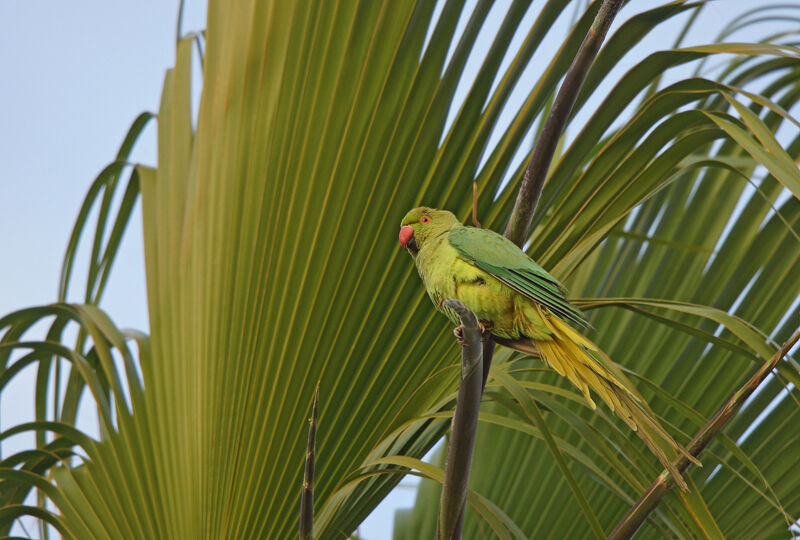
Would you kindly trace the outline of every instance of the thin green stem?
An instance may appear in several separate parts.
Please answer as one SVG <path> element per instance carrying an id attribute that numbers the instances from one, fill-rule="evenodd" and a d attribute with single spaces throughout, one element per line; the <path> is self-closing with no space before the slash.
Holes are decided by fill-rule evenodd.
<path id="1" fill-rule="evenodd" d="M 176 43 L 180 42 L 182 35 L 182 24 L 185 5 L 185 0 L 180 0 L 179 4 L 177 20 L 176 25 Z"/>

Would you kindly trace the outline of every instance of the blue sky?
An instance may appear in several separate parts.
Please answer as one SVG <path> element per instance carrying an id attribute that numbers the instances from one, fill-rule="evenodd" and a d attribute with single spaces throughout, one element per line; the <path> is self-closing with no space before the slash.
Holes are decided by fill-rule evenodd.
<path id="1" fill-rule="evenodd" d="M 76 215 L 91 181 L 113 158 L 132 120 L 143 110 L 157 110 L 164 71 L 173 64 L 178 1 L 142 0 L 135 2 L 88 0 L 79 3 L 33 0 L 21 1 L 5 0 L 0 3 L 0 101 L 4 110 L 0 130 L 0 226 L 5 233 L 0 278 L 0 315 L 28 306 L 50 303 L 56 299 L 61 260 Z M 140 219 L 137 211 L 127 232 L 103 305 L 120 327 L 148 329 Z M 16 381 L 13 391 L 3 393 L 0 403 L 0 425 L 6 427 L 32 417 L 32 372 Z M 721 21 L 754 5 L 744 0 L 721 0 L 710 5 L 690 38 L 695 44 L 714 37 Z M 413 489 L 401 488 L 360 530 L 367 540 L 390 538 L 392 509 L 413 503 Z M 188 0 L 183 25 L 184 31 L 204 29 L 205 2 Z M 153 123 L 134 152 L 134 161 L 155 164 L 155 132 Z M 652 34 L 641 50 L 672 45 L 681 17 L 662 31 Z M 630 7 L 637 12 L 660 3 L 652 0 L 633 0 Z M 490 22 L 482 39 L 486 40 L 500 19 Z M 86 260 L 86 252 L 79 253 L 78 260 Z M 530 17 L 537 12 L 535 2 Z M 630 66 L 636 55 L 625 64 Z"/>

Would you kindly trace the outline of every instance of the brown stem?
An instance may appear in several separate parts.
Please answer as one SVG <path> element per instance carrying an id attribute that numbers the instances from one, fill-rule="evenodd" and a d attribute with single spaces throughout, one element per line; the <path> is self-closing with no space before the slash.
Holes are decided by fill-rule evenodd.
<path id="1" fill-rule="evenodd" d="M 490 338 L 484 341 L 482 345 L 483 368 L 481 392 L 483 393 L 487 382 L 495 347 L 495 342 Z"/>
<path id="2" fill-rule="evenodd" d="M 534 149 L 523 179 L 512 213 L 506 228 L 505 236 L 521 247 L 529 235 L 534 211 L 538 202 L 556 148 L 581 87 L 611 24 L 622 3 L 622 0 L 604 0 L 593 23 L 579 49 L 563 81 Z"/>
<path id="3" fill-rule="evenodd" d="M 318 381 L 315 391 L 313 401 L 311 418 L 309 420 L 309 429 L 301 498 L 299 537 L 300 540 L 313 540 L 313 520 L 314 516 L 313 503 L 313 492 L 315 469 L 315 450 L 316 428 L 318 413 L 319 390 L 320 384 Z"/>
<path id="4" fill-rule="evenodd" d="M 482 351 L 481 332 L 476 316 L 463 304 L 455 300 L 446 300 L 443 305 L 455 311 L 461 320 L 462 336 L 463 340 L 462 349 L 461 375 L 456 406 L 451 426 L 451 434 L 448 446 L 438 519 L 437 536 L 440 540 L 460 539 L 467 493 L 467 488 L 482 393 Z"/>
<path id="5" fill-rule="evenodd" d="M 473 181 L 473 196 L 472 217 L 472 221 L 474 226 L 481 229 L 481 225 L 477 218 L 478 189 L 476 181 Z"/>
<path id="6" fill-rule="evenodd" d="M 785 342 L 768 363 L 764 364 L 729 400 L 712 418 L 693 439 L 687 448 L 687 452 L 697 458 L 701 452 L 722 429 L 748 398 L 800 338 L 800 332 L 796 332 L 789 340 Z M 660 501 L 668 492 L 674 482 L 666 472 L 662 472 L 625 516 L 618 524 L 608 537 L 609 540 L 620 540 L 632 537 L 648 516 L 656 507 Z M 691 462 L 684 456 L 680 456 L 675 463 L 678 470 L 682 474 L 687 470 Z"/>
<path id="7" fill-rule="evenodd" d="M 462 324 L 464 343 L 462 350 L 462 373 L 447 454 L 437 530 L 437 539 L 442 540 L 461 539 L 468 480 L 480 403 L 490 369 L 495 343 L 490 339 L 480 342 L 481 335 L 475 315 L 459 302 L 448 299 L 444 304 L 458 312 Z M 587 73 L 623 0 L 605 0 L 564 79 L 536 145 L 504 235 L 520 246 L 529 233 L 528 229 L 556 146 Z M 477 184 L 473 182 L 473 197 L 472 220 L 476 227 L 481 227 L 477 217 Z M 474 369 L 482 363 L 482 370 Z"/>

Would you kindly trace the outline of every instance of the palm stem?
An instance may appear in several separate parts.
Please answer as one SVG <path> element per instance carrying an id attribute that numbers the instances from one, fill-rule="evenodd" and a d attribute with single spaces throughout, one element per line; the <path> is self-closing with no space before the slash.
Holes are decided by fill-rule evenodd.
<path id="1" fill-rule="evenodd" d="M 300 540 L 312 540 L 314 511 L 313 508 L 313 493 L 315 469 L 315 450 L 316 428 L 318 413 L 319 390 L 320 384 L 318 381 L 315 391 L 313 401 L 311 418 L 309 420 L 309 427 L 308 438 L 301 498 L 299 536 Z"/>
<path id="2" fill-rule="evenodd" d="M 462 351 L 461 376 L 456 406 L 451 426 L 451 434 L 446 457 L 444 479 L 440 502 L 437 536 L 440 540 L 460 539 L 463 523 L 468 481 L 482 393 L 483 370 L 481 369 L 482 359 L 481 333 L 476 316 L 463 304 L 455 300 L 445 300 L 444 305 L 455 311 L 460 318 L 463 338 Z"/>
<path id="3" fill-rule="evenodd" d="M 744 403 L 751 394 L 763 381 L 800 338 L 800 332 L 796 332 L 789 340 L 785 342 L 768 363 L 764 364 L 728 401 L 695 436 L 687 448 L 687 452 L 697 458 L 702 451 L 721 430 Z M 608 540 L 620 540 L 632 537 L 648 516 L 656 507 L 675 482 L 665 471 L 661 473 L 609 535 Z M 690 464 L 689 459 L 684 456 L 679 456 L 675 466 L 682 475 L 687 470 Z"/>
<path id="4" fill-rule="evenodd" d="M 523 245 L 530 232 L 533 215 L 541 194 L 548 170 L 558 143 L 581 87 L 614 18 L 622 4 L 622 0 L 604 0 L 593 23 L 579 49 L 563 81 L 534 149 L 518 193 L 515 205 L 505 231 L 505 235 L 519 246 Z"/>
<path id="5" fill-rule="evenodd" d="M 495 344 L 491 339 L 481 342 L 475 315 L 459 302 L 448 300 L 444 303 L 455 310 L 461 319 L 464 339 L 462 350 L 462 374 L 447 455 L 437 531 L 438 539 L 460 539 L 463 524 L 467 485 L 480 403 L 491 365 Z M 547 171 L 569 115 L 588 71 L 623 0 L 605 0 L 602 5 L 567 74 L 550 111 L 529 163 L 504 235 L 521 247 L 528 235 L 533 213 L 539 200 Z M 478 228 L 476 190 L 473 184 L 473 222 Z M 482 368 L 480 378 L 473 367 L 480 364 Z"/>

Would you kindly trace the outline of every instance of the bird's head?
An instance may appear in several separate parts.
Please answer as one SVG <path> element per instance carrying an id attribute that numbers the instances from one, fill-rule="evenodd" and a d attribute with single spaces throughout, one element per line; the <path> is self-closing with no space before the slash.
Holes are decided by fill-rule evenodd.
<path id="1" fill-rule="evenodd" d="M 425 207 L 419 207 L 411 210 L 402 219 L 399 239 L 401 246 L 415 256 L 428 240 L 447 232 L 455 226 L 460 224 L 455 215 L 448 211 Z"/>

